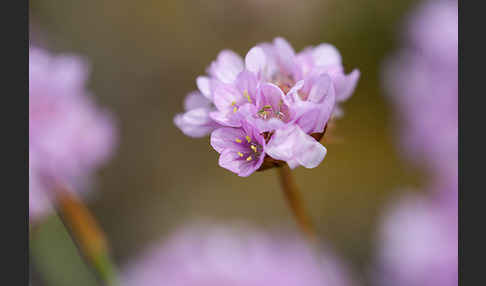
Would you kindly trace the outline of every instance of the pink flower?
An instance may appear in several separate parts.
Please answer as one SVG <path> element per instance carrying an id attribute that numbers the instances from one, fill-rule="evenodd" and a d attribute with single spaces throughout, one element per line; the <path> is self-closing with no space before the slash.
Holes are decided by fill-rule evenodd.
<path id="1" fill-rule="evenodd" d="M 115 132 L 113 119 L 110 114 L 96 106 L 89 94 L 85 89 L 85 83 L 87 76 L 87 64 L 78 57 L 70 56 L 54 56 L 38 48 L 30 48 L 29 55 L 29 164 L 30 181 L 29 196 L 31 215 L 36 216 L 46 212 L 48 208 L 47 200 L 51 181 L 62 181 L 67 184 L 83 184 L 92 172 L 111 157 L 115 143 Z"/>
<path id="2" fill-rule="evenodd" d="M 406 26 L 404 45 L 386 64 L 384 71 L 384 82 L 398 115 L 400 146 L 405 158 L 413 160 L 417 165 L 424 165 L 437 181 L 455 179 L 457 186 L 458 170 L 458 19 L 458 1 L 440 0 L 431 0 L 419 5 L 410 16 Z"/>
<path id="3" fill-rule="evenodd" d="M 201 137 L 212 131 L 216 141 L 222 136 L 232 136 L 229 128 L 239 128 L 241 135 L 250 130 L 261 137 L 268 147 L 258 154 L 258 159 L 271 160 L 277 165 L 285 161 L 292 169 L 300 165 L 309 168 L 317 167 L 326 155 L 326 149 L 310 134 L 320 134 L 314 137 L 322 137 L 328 122 L 335 113 L 339 112 L 337 104 L 347 99 L 355 89 L 359 75 L 357 69 L 348 75 L 344 74 L 339 52 L 330 44 L 322 44 L 316 47 L 309 47 L 297 55 L 288 42 L 282 38 L 277 38 L 271 43 L 262 43 L 252 48 L 243 59 L 231 51 L 223 50 L 207 70 L 209 76 L 201 76 L 197 78 L 197 84 L 200 91 L 209 101 L 204 110 L 199 110 L 196 116 L 191 116 L 193 111 L 189 110 L 184 114 L 175 115 L 175 123 L 185 134 L 195 137 Z M 242 176 L 247 176 L 259 169 L 263 161 L 253 162 L 250 169 L 248 164 L 243 164 L 239 153 L 247 154 L 231 145 L 215 148 L 221 154 L 220 165 Z M 217 128 L 226 128 L 219 132 Z"/>
<path id="4" fill-rule="evenodd" d="M 219 160 L 220 166 L 229 170 L 243 177 L 249 176 L 250 174 L 259 169 L 263 162 L 265 155 L 265 140 L 253 126 L 243 121 L 243 125 L 242 128 L 223 127 L 216 130 L 211 134 L 211 144 L 214 149 L 221 154 Z"/>
<path id="5" fill-rule="evenodd" d="M 377 269 L 375 273 L 378 285 L 417 286 L 433 285 L 450 286 L 458 285 L 458 227 L 457 202 L 451 204 L 429 199 L 424 197 L 410 195 L 397 202 L 387 210 L 379 233 Z"/>
<path id="6" fill-rule="evenodd" d="M 219 227 L 200 227 L 181 230 L 171 236 L 168 241 L 161 245 L 155 245 L 147 250 L 140 258 L 130 264 L 126 269 L 122 285 L 127 286 L 141 285 L 148 286 L 170 285 L 175 286 L 266 286 L 270 285 L 289 286 L 319 286 L 323 285 L 344 286 L 349 286 L 353 285 L 345 268 L 331 253 L 316 253 L 301 240 L 284 235 L 268 235 L 256 232 L 250 229 L 242 228 L 227 229 Z"/>

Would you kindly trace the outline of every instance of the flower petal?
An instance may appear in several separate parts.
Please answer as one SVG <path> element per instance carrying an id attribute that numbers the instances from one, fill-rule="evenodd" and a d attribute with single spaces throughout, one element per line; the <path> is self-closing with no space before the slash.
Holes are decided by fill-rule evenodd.
<path id="1" fill-rule="evenodd" d="M 219 124 L 223 126 L 232 127 L 240 127 L 241 125 L 240 121 L 240 117 L 236 114 L 232 112 L 213 111 L 209 113 L 210 118 Z"/>
<path id="2" fill-rule="evenodd" d="M 184 107 L 186 111 L 202 107 L 203 108 L 210 108 L 212 102 L 207 99 L 207 98 L 203 96 L 203 94 L 197 91 L 196 91 L 189 93 L 186 97 L 184 101 Z"/>
<path id="3" fill-rule="evenodd" d="M 294 64 L 295 56 L 295 52 L 291 45 L 284 38 L 278 37 L 274 39 L 274 46 L 275 48 L 281 64 L 285 67 L 289 67 L 289 66 Z"/>
<path id="4" fill-rule="evenodd" d="M 299 80 L 301 81 L 296 82 L 294 86 L 290 89 L 284 97 L 284 102 L 289 106 L 296 102 L 300 100 L 298 93 L 304 86 L 305 85 L 305 81 L 303 80 Z"/>
<path id="5" fill-rule="evenodd" d="M 200 92 L 206 97 L 210 100 L 212 100 L 212 98 L 210 86 L 210 80 L 208 77 L 204 76 L 198 76 L 196 79 L 196 83 Z"/>
<path id="6" fill-rule="evenodd" d="M 250 175 L 254 172 L 260 167 L 263 162 L 263 156 L 257 161 L 250 161 L 250 162 L 241 159 L 237 152 L 232 150 L 226 149 L 221 154 L 219 158 L 219 165 L 224 168 L 229 170 L 237 174 L 241 177 L 246 177 Z"/>
<path id="7" fill-rule="evenodd" d="M 236 152 L 244 149 L 242 144 L 237 142 L 237 140 L 245 140 L 246 133 L 240 128 L 231 128 L 221 128 L 214 130 L 211 134 L 210 143 L 213 148 L 219 153 L 226 149 L 230 149 Z"/>
<path id="8" fill-rule="evenodd" d="M 245 58 L 245 65 L 247 70 L 257 75 L 265 68 L 266 64 L 266 56 L 262 48 L 261 48 L 257 46 L 250 49 Z"/>
<path id="9" fill-rule="evenodd" d="M 360 73 L 359 70 L 355 69 L 350 74 L 341 76 L 335 80 L 335 85 L 336 91 L 337 101 L 341 102 L 346 100 L 351 96 L 355 89 L 357 85 L 357 83 L 360 77 Z"/>
<path id="10" fill-rule="evenodd" d="M 252 73 L 248 71 L 242 71 L 238 76 L 235 84 L 237 89 L 240 93 L 240 95 L 243 95 L 244 99 L 247 103 L 254 103 L 256 99 L 257 88 L 258 82 L 257 77 Z"/>
<path id="11" fill-rule="evenodd" d="M 209 116 L 210 110 L 206 108 L 197 108 L 187 111 L 186 113 L 178 114 L 174 118 L 174 123 L 182 132 L 188 136 L 193 137 L 203 137 L 207 135 L 217 127 L 217 125 Z"/>
<path id="12" fill-rule="evenodd" d="M 323 74 L 318 77 L 315 80 L 310 90 L 307 100 L 311 102 L 318 103 L 322 102 L 323 98 L 330 92 L 331 92 L 332 86 L 332 80 L 330 76 L 326 74 Z"/>
<path id="13" fill-rule="evenodd" d="M 291 45 L 284 39 L 280 37 L 278 37 L 273 41 L 278 63 L 283 74 L 292 76 L 294 79 L 298 79 L 301 75 L 301 72 L 297 64 L 295 52 Z"/>
<path id="14" fill-rule="evenodd" d="M 236 151 L 230 150 L 231 149 L 226 149 L 221 152 L 218 162 L 220 166 L 233 172 L 238 174 L 240 169 L 240 167 L 243 161 L 238 159 L 240 159 L 240 158 Z"/>
<path id="15" fill-rule="evenodd" d="M 270 156 L 275 159 L 287 161 L 289 163 L 289 167 L 294 168 L 298 165 L 301 165 L 307 168 L 315 168 L 321 163 L 325 156 L 327 151 L 325 147 L 323 146 L 312 137 L 303 132 L 297 125 L 291 125 L 285 128 L 276 130 L 270 141 L 266 147 L 266 153 Z"/>
<path id="16" fill-rule="evenodd" d="M 341 56 L 339 52 L 333 45 L 324 43 L 325 44 L 321 44 L 314 48 L 312 55 L 313 56 L 314 64 L 317 66 L 326 66 L 324 67 L 330 66 L 341 65 L 342 61 Z"/>
<path id="17" fill-rule="evenodd" d="M 228 84 L 223 83 L 215 81 L 214 83 L 213 96 L 213 102 L 216 107 L 219 111 L 225 112 L 232 111 L 237 103 L 241 103 L 245 100 L 242 95 L 237 89 L 234 85 Z"/>
<path id="18" fill-rule="evenodd" d="M 242 126 L 251 126 L 257 131 L 254 133 L 261 133 L 274 130 L 279 128 L 286 124 L 280 120 L 276 118 L 272 118 L 264 120 L 264 119 L 256 117 L 257 109 L 255 105 L 250 104 L 246 104 L 241 107 L 235 115 L 240 118 Z"/>
<path id="19" fill-rule="evenodd" d="M 266 104 L 271 106 L 273 110 L 279 110 L 279 106 L 281 101 L 283 100 L 284 94 L 281 89 L 277 86 L 273 84 L 269 83 L 265 83 L 260 86 L 260 92 L 258 93 L 257 100 L 256 104 L 258 109 L 259 109 L 263 108 Z"/>
<path id="20" fill-rule="evenodd" d="M 234 52 L 230 50 L 222 50 L 218 55 L 217 60 L 213 61 L 208 69 L 208 74 L 225 83 L 231 83 L 235 80 L 237 76 L 244 68 L 244 64 L 242 59 L 239 55 Z"/>
<path id="21" fill-rule="evenodd" d="M 296 113 L 300 115 L 297 118 L 294 123 L 298 125 L 302 130 L 303 132 L 308 133 L 314 133 L 314 130 L 317 129 L 317 125 L 320 117 L 320 113 L 319 105 L 307 102 L 300 103 Z"/>

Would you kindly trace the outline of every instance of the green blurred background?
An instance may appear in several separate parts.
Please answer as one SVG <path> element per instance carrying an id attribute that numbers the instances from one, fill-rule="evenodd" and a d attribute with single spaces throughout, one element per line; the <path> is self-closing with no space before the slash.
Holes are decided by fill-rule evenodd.
<path id="1" fill-rule="evenodd" d="M 67 1 L 44 0 L 30 2 L 31 25 L 49 49 L 58 52 L 71 52 L 81 54 L 90 60 L 93 69 L 89 84 L 100 104 L 112 110 L 119 120 L 120 144 L 115 157 L 100 170 L 88 206 L 99 220 L 111 243 L 115 259 L 121 266 L 150 243 L 163 239 L 175 228 L 202 218 L 225 222 L 246 221 L 263 228 L 297 228 L 280 192 L 276 170 L 255 173 L 248 178 L 241 178 L 217 165 L 218 154 L 209 146 L 209 138 L 192 139 L 183 135 L 173 124 L 174 114 L 181 112 L 184 96 L 196 88 L 195 80 L 222 49 L 231 49 L 243 55 L 256 43 L 283 36 L 299 51 L 306 46 L 327 42 L 334 44 L 341 51 L 346 69 L 359 68 L 362 75 L 355 94 L 344 106 L 345 116 L 336 122 L 333 141 L 326 144 L 328 155 L 317 169 L 297 168 L 294 173 L 321 238 L 352 264 L 358 276 L 365 275 L 373 253 L 372 240 L 381 210 L 386 202 L 404 186 L 418 186 L 424 175 L 404 162 L 396 149 L 393 111 L 382 91 L 380 80 L 380 68 L 385 58 L 399 46 L 399 30 L 404 16 L 416 1 L 353 0 L 301 1 L 279 0 L 158 1 L 154 0 L 101 0 Z M 31 245 L 34 274 L 42 276 L 45 285 L 96 285 L 92 275 L 83 265 L 57 218 L 50 218 L 32 232 Z"/>

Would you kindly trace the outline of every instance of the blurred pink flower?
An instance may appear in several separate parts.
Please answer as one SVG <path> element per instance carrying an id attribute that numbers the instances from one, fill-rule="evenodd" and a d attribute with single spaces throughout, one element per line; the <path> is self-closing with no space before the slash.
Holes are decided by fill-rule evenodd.
<path id="1" fill-rule="evenodd" d="M 457 181 L 458 175 L 458 6 L 457 1 L 437 1 L 433 0 L 426 2 L 417 8 L 411 15 L 407 23 L 406 30 L 405 46 L 387 62 L 384 76 L 385 84 L 393 104 L 398 112 L 399 131 L 404 158 L 412 158 L 416 164 L 425 164 L 434 176 L 435 180 Z"/>
<path id="2" fill-rule="evenodd" d="M 272 285 L 289 286 L 320 286 L 324 285 L 343 286 L 353 286 L 349 275 L 337 259 L 330 255 L 317 254 L 303 241 L 283 235 L 275 236 L 264 235 L 245 228 L 229 229 L 214 227 L 187 228 L 176 233 L 163 245 L 157 245 L 149 249 L 137 260 L 127 267 L 124 278 L 123 286 L 133 286 L 137 285 L 152 286 L 166 285 L 179 286 L 264 286 Z"/>
<path id="3" fill-rule="evenodd" d="M 458 285 L 458 227 L 457 204 L 447 204 L 434 200 L 429 200 L 424 197 L 410 195 L 397 202 L 389 208 L 385 214 L 377 246 L 379 250 L 378 255 L 378 267 L 375 273 L 378 285 L 419 286 L 437 285 L 446 286 L 453 286 Z"/>
<path id="4" fill-rule="evenodd" d="M 62 181 L 68 184 L 77 184 L 86 180 L 87 176 L 108 159 L 112 154 L 116 139 L 113 119 L 109 113 L 98 108 L 85 88 L 88 69 L 85 62 L 76 56 L 52 55 L 42 49 L 31 47 L 29 51 L 29 174 L 30 179 L 29 198 L 31 218 L 46 212 L 48 193 L 51 181 Z"/>
<path id="5" fill-rule="evenodd" d="M 384 79 L 393 103 L 398 112 L 400 145 L 405 158 L 412 158 L 416 164 L 424 164 L 433 176 L 429 186 L 430 192 L 427 197 L 409 195 L 394 205 L 386 212 L 380 234 L 376 279 L 379 285 L 416 286 L 434 285 L 449 286 L 458 285 L 458 115 L 458 1 L 438 0 L 430 0 L 421 4 L 408 18 L 405 34 L 405 46 L 386 63 Z"/>
<path id="6" fill-rule="evenodd" d="M 206 98 L 205 105 L 197 109 L 187 108 L 185 113 L 176 115 L 175 124 L 186 134 L 193 137 L 202 137 L 213 131 L 212 141 L 218 141 L 223 133 L 226 137 L 233 133 L 243 134 L 251 129 L 253 133 L 263 138 L 265 144 L 258 143 L 260 147 L 269 146 L 258 151 L 258 158 L 262 159 L 269 155 L 273 160 L 286 161 L 292 169 L 300 165 L 309 168 L 317 167 L 326 155 L 326 149 L 310 134 L 320 134 L 315 137 L 322 137 L 328 122 L 335 112 L 339 112 L 337 105 L 351 96 L 355 88 L 360 75 L 358 69 L 346 75 L 343 68 L 340 55 L 336 48 L 329 44 L 322 44 L 316 47 L 309 47 L 296 54 L 291 45 L 283 38 L 277 38 L 271 43 L 261 43 L 249 50 L 244 59 L 232 51 L 223 50 L 211 64 L 207 70 L 208 76 L 198 76 L 197 83 L 201 96 Z M 221 154 L 220 165 L 242 176 L 248 176 L 262 165 L 262 160 L 255 161 L 240 149 L 248 146 L 235 147 L 235 142 L 244 142 L 240 138 L 234 137 L 229 145 L 214 147 Z M 252 160 L 251 169 L 242 159 Z M 225 132 L 217 130 L 224 127 Z"/>

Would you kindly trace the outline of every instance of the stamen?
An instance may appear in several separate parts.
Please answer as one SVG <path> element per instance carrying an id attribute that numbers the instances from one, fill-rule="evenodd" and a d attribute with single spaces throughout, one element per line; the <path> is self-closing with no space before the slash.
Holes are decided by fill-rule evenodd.
<path id="1" fill-rule="evenodd" d="M 249 144 L 251 141 L 251 139 L 247 134 L 246 137 L 245 137 Z"/>
<path id="2" fill-rule="evenodd" d="M 242 140 L 238 138 L 237 138 L 234 140 L 238 143 L 242 143 Z"/>
<path id="3" fill-rule="evenodd" d="M 245 156 L 240 152 L 237 152 L 237 154 L 241 157 Z"/>
<path id="4" fill-rule="evenodd" d="M 233 108 L 233 112 L 236 113 L 238 109 L 236 106 Z"/>
<path id="5" fill-rule="evenodd" d="M 273 109 L 271 105 L 267 105 L 263 106 L 262 110 L 268 110 L 268 109 L 272 110 Z"/>
<path id="6" fill-rule="evenodd" d="M 250 147 L 256 154 L 257 150 L 257 147 L 255 145 L 251 145 Z"/>
<path id="7" fill-rule="evenodd" d="M 236 102 L 234 101 L 232 101 L 231 106 L 235 106 L 236 104 Z"/>
<path id="8" fill-rule="evenodd" d="M 246 159 L 246 161 L 251 161 L 252 159 L 251 155 L 250 157 L 249 155 Z"/>
<path id="9" fill-rule="evenodd" d="M 244 96 L 245 97 L 246 97 L 249 103 L 252 103 L 252 99 L 251 99 L 247 90 L 245 90 L 243 94 Z"/>

